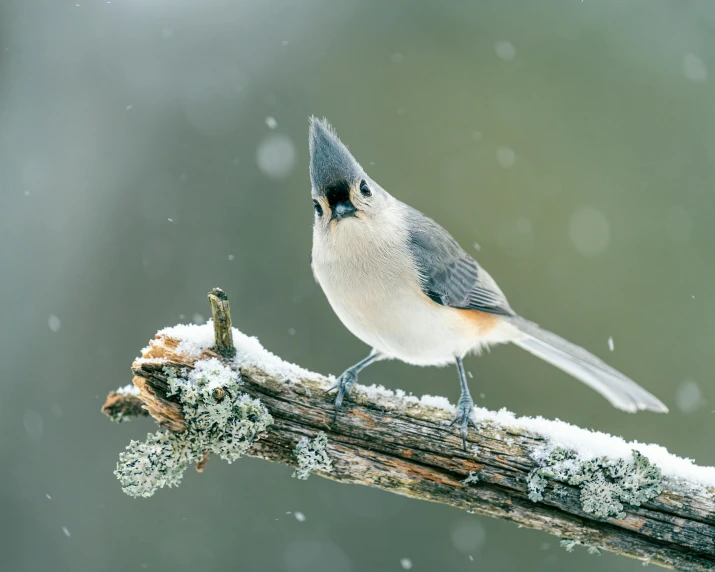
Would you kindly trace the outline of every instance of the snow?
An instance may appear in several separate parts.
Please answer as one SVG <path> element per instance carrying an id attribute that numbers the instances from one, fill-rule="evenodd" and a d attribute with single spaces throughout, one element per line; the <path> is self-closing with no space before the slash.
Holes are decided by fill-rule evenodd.
<path id="1" fill-rule="evenodd" d="M 60 330 L 61 326 L 61 322 L 59 318 L 55 315 L 50 315 L 48 319 L 48 325 L 50 329 L 52 332 L 56 333 Z"/>
<path id="2" fill-rule="evenodd" d="M 235 360 L 237 364 L 249 366 L 259 367 L 271 375 L 283 380 L 292 379 L 307 379 L 318 381 L 325 379 L 321 375 L 287 362 L 265 349 L 256 338 L 245 335 L 234 327 L 232 331 L 236 355 Z M 198 325 L 188 325 L 184 324 L 162 329 L 157 334 L 180 340 L 177 351 L 191 357 L 199 357 L 204 350 L 211 348 L 214 344 L 214 334 L 213 323 L 210 319 L 206 324 Z"/>
<path id="3" fill-rule="evenodd" d="M 613 337 L 612 336 L 608 338 L 608 346 L 610 351 L 613 352 L 615 348 L 614 343 Z"/>
<path id="4" fill-rule="evenodd" d="M 601 457 L 612 459 L 632 459 L 632 450 L 636 450 L 646 456 L 651 463 L 658 466 L 664 476 L 685 481 L 696 486 L 715 487 L 715 467 L 698 466 L 690 459 L 679 457 L 668 452 L 663 446 L 656 444 L 647 444 L 634 441 L 628 442 L 622 438 L 605 433 L 586 429 L 558 420 L 550 420 L 539 417 L 519 417 L 505 409 L 496 412 L 477 407 L 475 413 L 477 422 L 489 421 L 504 427 L 524 430 L 542 436 L 547 442 L 547 446 L 540 452 L 540 456 L 547 457 L 557 446 L 576 452 L 580 461 L 586 461 Z"/>
<path id="5" fill-rule="evenodd" d="M 140 393 L 138 388 L 132 384 L 128 384 L 118 388 L 115 393 L 123 395 L 139 396 Z"/>
<path id="6" fill-rule="evenodd" d="M 300 522 L 304 522 L 306 519 L 305 515 L 301 512 L 300 511 L 296 511 L 294 514 L 295 518 Z"/>
<path id="7" fill-rule="evenodd" d="M 681 69 L 684 76 L 691 81 L 697 83 L 703 83 L 707 81 L 708 73 L 707 67 L 701 58 L 695 54 L 690 53 L 683 55 Z"/>
<path id="8" fill-rule="evenodd" d="M 494 44 L 494 50 L 497 56 L 501 59 L 505 61 L 510 61 L 514 59 L 516 55 L 516 49 L 513 44 L 508 41 L 500 41 Z"/>
<path id="9" fill-rule="evenodd" d="M 632 459 L 632 450 L 637 450 L 648 458 L 651 463 L 659 467 L 665 477 L 686 481 L 694 486 L 715 487 L 715 467 L 698 466 L 692 460 L 674 455 L 658 444 L 647 444 L 634 441 L 629 442 L 620 437 L 586 429 L 558 420 L 549 420 L 542 417 L 519 417 L 507 410 L 492 411 L 476 406 L 474 412 L 477 423 L 490 422 L 506 429 L 510 428 L 526 431 L 544 438 L 547 444 L 535 452 L 535 456 L 547 457 L 557 446 L 576 452 L 580 461 L 586 461 L 599 457 L 614 459 Z M 284 380 L 308 379 L 328 384 L 324 376 L 287 362 L 265 349 L 255 337 L 249 337 L 233 327 L 233 339 L 237 352 L 235 360 L 238 364 L 258 367 L 274 377 Z M 446 397 L 427 395 L 417 397 L 400 390 L 392 391 L 378 385 L 366 386 L 357 385 L 353 391 L 362 394 L 369 400 L 393 409 L 432 408 L 454 415 L 455 408 Z M 192 357 L 199 357 L 203 351 L 214 345 L 213 323 L 209 320 L 205 325 L 179 325 L 163 329 L 158 334 L 180 340 L 178 351 Z"/>
<path id="10" fill-rule="evenodd" d="M 698 384 L 692 380 L 685 380 L 679 386 L 676 393 L 676 405 L 681 412 L 688 414 L 692 413 L 704 406 L 706 401 Z"/>
<path id="11" fill-rule="evenodd" d="M 419 398 L 413 395 L 408 395 L 405 391 L 398 389 L 394 391 L 387 389 L 383 386 L 374 384 L 370 386 L 356 386 L 356 391 L 362 391 L 370 401 L 378 401 L 386 399 L 391 400 L 398 400 L 403 408 L 418 406 L 425 408 L 434 408 L 443 410 L 451 414 L 456 413 L 456 409 L 445 396 L 435 396 L 426 394 Z"/>
<path id="12" fill-rule="evenodd" d="M 280 134 L 274 134 L 264 139 L 259 145 L 257 151 L 256 158 L 259 169 L 267 176 L 274 179 L 283 179 L 289 176 L 295 166 L 296 154 L 295 147 L 291 139 L 284 135 Z"/>

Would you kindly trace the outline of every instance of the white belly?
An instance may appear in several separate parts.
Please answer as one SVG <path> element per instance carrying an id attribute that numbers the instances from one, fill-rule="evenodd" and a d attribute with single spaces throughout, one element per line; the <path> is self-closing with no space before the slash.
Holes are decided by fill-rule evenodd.
<path id="1" fill-rule="evenodd" d="M 488 332 L 482 332 L 473 320 L 469 320 L 461 311 L 436 304 L 422 292 L 404 238 L 391 233 L 373 237 L 361 221 L 346 219 L 332 237 L 314 237 L 313 270 L 333 309 L 345 326 L 358 338 L 387 356 L 417 365 L 444 365 L 488 343 L 503 341 L 508 334 L 502 327 L 493 328 Z"/>

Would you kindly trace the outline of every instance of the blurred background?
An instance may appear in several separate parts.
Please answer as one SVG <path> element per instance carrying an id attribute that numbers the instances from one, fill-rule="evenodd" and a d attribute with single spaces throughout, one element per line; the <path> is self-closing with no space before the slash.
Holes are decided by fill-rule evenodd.
<path id="1" fill-rule="evenodd" d="M 473 394 L 482 406 L 553 418 L 663 446 L 702 464 L 715 464 L 712 359 L 715 342 L 715 4 L 704 0 L 494 2 L 283 0 L 6 0 L 0 4 L 0 360 L 0 569 L 10 571 L 241 570 L 301 572 L 516 570 L 640 571 L 639 561 L 564 551 L 554 537 L 445 507 L 313 477 L 306 482 L 290 479 L 291 469 L 247 458 L 233 465 L 213 461 L 202 476 L 189 470 L 181 487 L 142 500 L 126 497 L 112 473 L 124 446 L 155 428 L 147 419 L 114 426 L 98 411 L 108 391 L 130 382 L 130 364 L 157 329 L 178 323 L 204 322 L 210 314 L 205 295 L 212 286 L 224 287 L 232 302 L 235 325 L 281 356 L 318 372 L 338 374 L 368 350 L 339 323 L 312 277 L 308 262 L 313 214 L 308 177 L 308 116 L 326 115 L 369 174 L 391 193 L 435 218 L 496 277 L 517 311 L 591 350 L 640 382 L 672 408 L 668 416 L 620 413 L 586 387 L 516 348 L 502 347 L 467 361 Z M 361 373 L 361 382 L 458 399 L 456 371 L 383 362 Z"/>

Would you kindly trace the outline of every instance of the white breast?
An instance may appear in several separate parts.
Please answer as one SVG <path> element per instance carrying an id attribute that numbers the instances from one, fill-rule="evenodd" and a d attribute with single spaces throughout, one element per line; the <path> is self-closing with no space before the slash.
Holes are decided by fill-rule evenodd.
<path id="1" fill-rule="evenodd" d="M 375 220 L 348 219 L 338 222 L 329 233 L 320 228 L 315 228 L 312 260 L 313 270 L 333 309 L 346 327 L 359 339 L 388 356 L 417 365 L 439 365 L 453 362 L 456 356 L 462 356 L 490 340 L 496 332 L 480 337 L 478 327 L 458 310 L 436 304 L 421 291 L 416 270 L 409 252 L 407 232 L 398 207 L 384 208 Z"/>

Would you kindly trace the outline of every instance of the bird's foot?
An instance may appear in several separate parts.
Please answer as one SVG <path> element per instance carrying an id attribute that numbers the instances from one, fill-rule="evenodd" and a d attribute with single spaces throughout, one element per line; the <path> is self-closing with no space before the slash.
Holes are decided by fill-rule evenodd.
<path id="1" fill-rule="evenodd" d="M 466 442 L 466 438 L 470 424 L 476 429 L 478 429 L 477 425 L 475 421 L 473 412 L 474 402 L 469 394 L 462 394 L 457 405 L 457 414 L 450 424 L 451 427 L 458 423 L 461 430 L 464 451 L 467 451 Z"/>
<path id="2" fill-rule="evenodd" d="M 353 369 L 349 369 L 339 376 L 337 383 L 326 391 L 327 393 L 337 389 L 337 393 L 335 401 L 335 409 L 333 418 L 333 422 L 337 421 L 337 416 L 343 402 L 343 401 L 348 399 L 352 388 L 357 381 L 357 374 Z"/>

